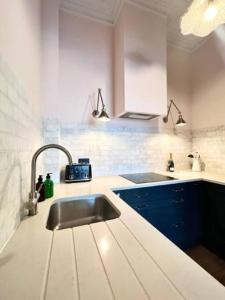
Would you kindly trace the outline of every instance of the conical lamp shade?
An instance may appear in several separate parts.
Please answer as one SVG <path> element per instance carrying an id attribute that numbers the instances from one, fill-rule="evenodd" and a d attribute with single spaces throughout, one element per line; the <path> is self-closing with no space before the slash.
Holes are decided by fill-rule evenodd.
<path id="1" fill-rule="evenodd" d="M 179 114 L 179 117 L 177 123 L 176 121 L 176 126 L 180 127 L 188 125 L 187 124 L 185 120 L 184 120 L 181 114 Z"/>
<path id="2" fill-rule="evenodd" d="M 98 117 L 99 120 L 106 122 L 110 120 L 109 116 L 108 115 L 104 109 L 103 108 L 99 116 Z"/>
<path id="3" fill-rule="evenodd" d="M 201 37 L 207 36 L 221 24 L 225 23 L 225 0 L 194 0 L 190 6 L 187 11 L 181 19 L 181 32 L 183 35 L 192 34 Z"/>

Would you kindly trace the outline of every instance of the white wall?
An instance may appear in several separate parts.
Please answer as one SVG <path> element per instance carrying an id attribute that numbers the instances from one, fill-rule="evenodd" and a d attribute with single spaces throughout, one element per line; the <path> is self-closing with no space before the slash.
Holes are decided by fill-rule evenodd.
<path id="1" fill-rule="evenodd" d="M 79 17 L 64 12 L 60 12 L 59 24 L 60 28 L 59 33 L 59 61 L 60 65 L 59 78 L 59 92 L 58 115 L 59 119 L 65 122 L 89 122 L 91 119 L 91 113 L 96 100 L 97 92 L 97 88 L 102 88 L 103 96 L 107 105 L 107 109 L 111 115 L 112 113 L 113 83 L 113 32 L 111 27 Z"/>
<path id="2" fill-rule="evenodd" d="M 171 118 L 166 126 L 162 122 L 162 118 L 150 122 L 142 121 L 112 120 L 106 125 L 94 123 L 91 114 L 96 99 L 98 86 L 103 89 L 103 96 L 107 106 L 107 110 L 112 117 L 113 113 L 113 101 L 114 97 L 113 80 L 113 28 L 87 19 L 64 12 L 59 13 L 59 97 L 51 108 L 51 115 L 45 116 L 44 127 L 44 133 L 45 143 L 59 142 L 70 150 L 75 160 L 80 156 L 90 156 L 94 169 L 94 175 L 106 175 L 147 170 L 164 169 L 170 152 L 174 152 L 175 162 L 178 168 L 188 168 L 188 162 L 187 155 L 191 150 L 190 136 L 187 130 L 182 131 L 178 134 L 174 133 Z M 184 114 L 185 119 L 190 123 L 190 108 L 189 103 L 190 99 L 189 72 L 189 56 L 182 51 L 169 47 L 168 52 L 168 96 L 174 99 Z M 47 155 L 45 166 L 47 170 L 54 173 L 54 179 L 58 179 L 59 169 L 66 161 L 63 154 Z M 177 120 L 177 113 L 174 109 L 172 112 L 175 123 Z"/>
<path id="3" fill-rule="evenodd" d="M 205 165 L 205 169 L 210 172 L 225 174 L 225 165 L 224 161 L 225 145 L 225 119 L 224 115 L 225 109 L 225 32 L 225 26 L 220 26 L 211 36 L 197 51 L 193 53 L 191 57 L 192 69 L 191 79 L 192 91 L 192 125 L 193 131 L 192 146 L 192 150 L 199 152 Z"/>
<path id="4" fill-rule="evenodd" d="M 55 116 L 55 112 L 58 108 L 59 96 L 59 0 L 42 0 L 42 74 L 42 100 L 41 111 L 43 116 L 48 117 Z"/>
<path id="5" fill-rule="evenodd" d="M 39 100 L 40 102 L 40 79 L 41 57 L 41 42 L 40 44 L 41 34 L 40 22 L 41 14 L 41 0 L 23 0 L 19 1 L 15 0 L 7 1 L 9 0 L 1 0 L 0 21 L 0 52 L 1 54 L 16 73 L 17 77 L 23 84 L 24 89 L 28 98 L 33 100 L 34 108 L 40 110 Z"/>
<path id="6" fill-rule="evenodd" d="M 215 129 L 225 123 L 224 114 L 225 104 L 223 95 L 225 94 L 225 51 L 225 33 L 223 25 L 210 39 L 191 55 L 177 48 L 167 47 L 167 78 L 168 100 L 173 99 L 181 110 L 188 125 L 183 131 L 185 139 L 188 129 L 193 129 L 193 140 L 186 140 L 171 142 L 176 137 L 171 131 L 166 139 L 160 139 L 167 129 L 173 128 L 177 120 L 177 111 L 173 108 L 168 124 L 164 124 L 161 118 L 148 122 L 142 122 L 122 120 L 112 120 L 108 125 L 97 130 L 90 126 L 82 130 L 78 124 L 83 122 L 84 126 L 93 121 L 91 114 L 96 99 L 98 86 L 103 88 L 103 94 L 109 113 L 113 116 L 113 102 L 115 98 L 113 83 L 113 71 L 118 77 L 117 70 L 112 70 L 114 65 L 113 56 L 114 52 L 113 45 L 113 28 L 64 12 L 60 12 L 59 23 L 55 28 L 60 27 L 59 36 L 59 98 L 55 101 L 54 97 L 45 104 L 48 108 L 44 115 L 51 118 L 45 122 L 45 141 L 64 143 L 74 152 L 74 157 L 81 155 L 86 155 L 91 157 L 96 170 L 95 174 L 101 175 L 108 174 L 107 168 L 112 161 L 119 161 L 119 150 L 114 149 L 112 155 L 116 156 L 107 162 L 107 150 L 103 150 L 101 158 L 99 154 L 98 136 L 105 136 L 101 139 L 102 149 L 110 149 L 109 144 L 112 137 L 110 132 L 120 132 L 124 139 L 130 139 L 134 143 L 127 152 L 144 168 L 140 163 L 144 159 L 148 149 L 140 145 L 143 150 L 139 156 L 139 149 L 136 145 L 137 139 L 135 131 L 137 127 L 145 134 L 148 127 L 150 132 L 155 130 L 162 133 L 157 140 L 157 143 L 152 142 L 151 155 L 155 161 L 166 161 L 167 152 L 174 152 L 177 166 L 188 167 L 186 156 L 191 150 L 199 151 L 209 170 L 217 171 L 222 164 L 224 149 L 222 140 L 224 132 L 223 128 Z M 53 158 L 48 157 L 47 169 L 57 174 L 60 166 L 58 155 Z M 88 141 L 86 130 L 95 131 L 91 138 L 92 144 L 90 149 L 87 145 Z M 157 144 L 164 147 L 163 159 L 157 148 Z M 215 136 L 212 141 L 213 147 L 208 147 L 209 142 L 208 135 Z M 128 163 L 123 160 L 128 172 L 136 170 L 131 166 L 129 171 Z M 100 170 L 100 162 L 103 156 L 105 169 Z M 118 169 L 108 168 L 112 174 L 118 172 Z M 180 152 L 175 142 L 183 147 Z M 77 140 L 83 144 L 78 147 Z M 148 167 L 152 166 L 150 157 Z M 76 125 L 81 131 L 75 131 Z M 160 169 L 163 164 L 157 164 Z M 213 126 L 214 130 L 207 130 Z M 126 135 L 121 128 L 125 128 Z M 119 144 L 124 143 L 118 139 Z M 158 155 L 154 156 L 155 151 Z"/>
<path id="7" fill-rule="evenodd" d="M 60 49 L 59 54 L 60 67 L 59 72 L 59 97 L 57 107 L 51 107 L 57 117 L 65 122 L 80 122 L 84 123 L 92 121 L 91 114 L 97 95 L 97 88 L 101 87 L 103 91 L 104 100 L 110 115 L 113 115 L 113 101 L 114 97 L 113 78 L 113 37 L 113 28 L 87 19 L 64 12 L 60 12 L 59 27 L 60 25 L 59 38 L 59 45 Z M 168 99 L 173 98 L 184 112 L 184 116 L 190 125 L 190 108 L 189 103 L 190 99 L 189 70 L 190 63 L 189 59 L 189 55 L 182 51 L 171 47 L 167 49 L 168 83 Z M 150 125 L 155 126 L 159 122 L 153 121 Z M 170 120 L 169 127 L 174 127 Z M 147 122 L 142 123 L 145 127 Z M 173 112 L 175 118 L 178 116 Z M 160 125 L 164 126 L 160 121 Z"/>
<path id="8" fill-rule="evenodd" d="M 0 19 L 0 175 L 1 179 L 0 188 L 0 250 L 17 227 L 24 213 L 24 202 L 28 200 L 28 196 L 30 180 L 30 166 L 31 156 L 36 149 L 40 146 L 41 140 L 40 97 L 41 99 L 40 80 L 41 56 L 41 5 L 40 0 L 10 0 L 1 0 Z"/>
<path id="9" fill-rule="evenodd" d="M 169 46 L 167 50 L 167 89 L 168 93 L 167 96 L 168 100 L 173 99 L 178 106 L 182 113 L 184 118 L 187 123 L 186 129 L 191 129 L 191 69 L 191 58 L 190 54 L 179 49 L 174 47 Z M 173 121 L 176 123 L 178 117 L 177 112 L 173 107 L 171 112 L 172 114 L 172 119 L 170 115 L 168 126 L 173 128 Z"/>
<path id="10" fill-rule="evenodd" d="M 207 128 L 221 125 L 225 125 L 224 110 L 225 112 L 225 39 L 225 26 L 223 26 L 215 32 L 198 50 L 193 53 L 191 57 L 192 69 L 191 81 L 192 91 L 192 125 L 193 129 Z"/>

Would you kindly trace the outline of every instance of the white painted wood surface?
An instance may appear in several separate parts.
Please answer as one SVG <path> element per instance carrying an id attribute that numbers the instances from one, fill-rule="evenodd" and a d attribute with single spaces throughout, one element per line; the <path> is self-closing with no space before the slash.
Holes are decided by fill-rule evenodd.
<path id="1" fill-rule="evenodd" d="M 114 298 L 112 290 L 110 285 L 108 281 L 108 278 L 106 273 L 94 238 L 89 226 L 82 226 L 73 229 L 74 237 L 76 252 L 76 256 L 78 276 L 80 293 L 80 299 L 85 300 L 97 300 L 99 299 L 110 300 Z"/>
<path id="2" fill-rule="evenodd" d="M 101 223 L 92 224 L 91 226 L 98 248 L 110 282 L 115 295 L 115 299 L 128 300 L 134 300 L 138 299 L 143 300 L 149 299 L 148 298 L 139 281 L 121 250 L 113 237 L 109 231 L 105 223 L 101 222 Z"/>
<path id="3" fill-rule="evenodd" d="M 124 300 L 140 300 L 144 299 L 159 300 L 199 299 L 210 300 L 225 300 L 225 288 L 159 232 L 110 190 L 110 186 L 119 187 L 133 185 L 121 177 L 110 177 L 108 178 L 99 178 L 87 184 L 61 185 L 56 187 L 56 197 L 85 194 L 104 193 L 121 212 L 121 217 L 118 219 L 70 229 L 52 232 L 45 228 L 49 208 L 53 200 L 39 204 L 39 214 L 34 217 L 28 218 L 22 222 L 18 230 L 0 256 L 0 300 L 7 300 L 71 300 L 109 300 L 113 299 Z M 213 176 L 198 174 L 199 178 L 205 178 L 218 182 L 225 183 L 225 178 Z M 186 173 L 174 176 L 183 180 L 197 178 L 195 174 Z"/>
<path id="4" fill-rule="evenodd" d="M 77 267 L 75 257 L 75 251 L 73 238 L 72 229 L 66 229 L 62 231 L 53 231 L 53 241 L 51 251 L 51 256 L 49 262 L 48 274 L 46 280 L 46 290 L 43 299 L 47 299 L 52 300 L 56 299 L 71 300 L 79 300 L 79 291 L 77 273 Z"/>
<path id="5" fill-rule="evenodd" d="M 133 270 L 136 274 L 143 286 L 150 299 L 185 299 L 178 291 L 159 267 L 157 263 L 153 259 L 137 241 L 136 239 L 126 227 L 119 219 L 115 220 L 109 221 L 107 223 L 108 226 L 122 250 L 124 254 L 127 258 Z"/>
<path id="6" fill-rule="evenodd" d="M 45 224 L 48 213 L 39 208 L 39 214 L 32 218 L 28 218 L 23 221 L 7 246 L 0 256 L 0 300 L 31 300 L 38 300 L 42 297 L 43 289 L 43 281 L 45 280 L 47 272 L 47 263 L 50 252 L 52 237 L 52 232 L 45 230 Z"/>

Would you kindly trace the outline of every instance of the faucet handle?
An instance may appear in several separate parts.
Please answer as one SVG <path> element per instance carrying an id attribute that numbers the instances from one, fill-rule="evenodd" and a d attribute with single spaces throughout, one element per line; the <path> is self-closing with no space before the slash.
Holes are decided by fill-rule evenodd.
<path id="1" fill-rule="evenodd" d="M 40 196 L 40 193 L 37 191 L 35 191 L 33 196 L 31 192 L 29 195 L 29 201 L 25 203 L 25 208 L 28 209 L 28 214 L 31 215 L 36 215 L 37 213 L 37 203 Z"/>
<path id="2" fill-rule="evenodd" d="M 29 211 L 33 209 L 34 207 L 34 203 L 31 201 L 29 201 L 24 204 L 25 208 L 29 210 Z"/>

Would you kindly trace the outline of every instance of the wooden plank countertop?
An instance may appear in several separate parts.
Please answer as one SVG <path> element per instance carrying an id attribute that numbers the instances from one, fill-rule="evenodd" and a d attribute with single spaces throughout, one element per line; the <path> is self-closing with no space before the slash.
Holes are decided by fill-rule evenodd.
<path id="1" fill-rule="evenodd" d="M 0 300 L 34 300 L 38 299 L 57 300 L 106 300 L 110 299 L 127 300 L 174 300 L 178 299 L 225 300 L 225 288 L 217 281 L 137 213 L 116 195 L 112 192 L 111 188 L 135 186 L 134 184 L 118 176 L 113 177 L 99 177 L 88 183 L 55 185 L 56 194 L 54 198 L 39 204 L 39 211 L 38 215 L 24 219 L 16 232 L 0 256 Z M 104 194 L 121 212 L 120 218 L 108 221 L 57 231 L 50 231 L 45 228 L 50 205 L 54 200 L 62 197 L 93 194 L 97 193 Z M 170 184 L 198 179 L 205 179 L 225 184 L 225 177 L 203 173 L 195 174 L 187 172 L 173 174 L 178 180 L 160 184 Z M 140 186 L 160 185 L 154 183 Z"/>

